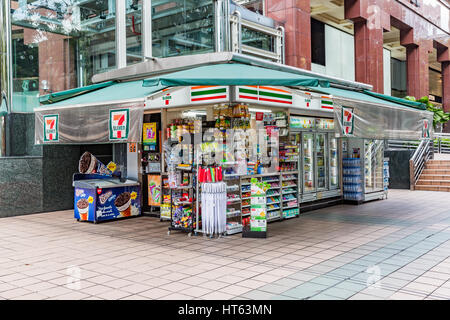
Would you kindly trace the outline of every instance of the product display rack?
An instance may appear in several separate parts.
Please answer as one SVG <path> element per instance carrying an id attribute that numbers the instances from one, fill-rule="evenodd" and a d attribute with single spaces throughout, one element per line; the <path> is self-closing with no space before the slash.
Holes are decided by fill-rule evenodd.
<path id="1" fill-rule="evenodd" d="M 267 183 L 271 185 L 271 188 L 266 191 L 266 216 L 267 222 L 281 219 L 281 209 L 282 205 L 281 200 L 281 194 L 280 190 L 281 184 L 280 176 L 277 172 L 277 174 L 269 174 L 266 176 L 262 176 L 259 180 Z"/>
<path id="2" fill-rule="evenodd" d="M 292 171 L 288 172 L 284 172 L 280 173 L 282 186 L 281 185 L 282 199 L 282 218 L 285 219 L 298 216 L 300 212 L 299 209 L 299 198 L 298 183 L 299 179 L 298 175 L 298 171 Z"/>
<path id="3" fill-rule="evenodd" d="M 227 187 L 227 228 L 226 232 L 228 236 L 229 235 L 237 233 L 242 232 L 242 213 L 241 209 L 242 195 L 240 191 L 239 177 L 234 176 L 230 176 L 230 178 L 225 180 Z"/>
<path id="4" fill-rule="evenodd" d="M 245 199 L 245 194 L 250 192 L 250 179 L 255 177 L 259 181 L 263 181 L 268 183 L 272 186 L 266 191 L 266 206 L 267 222 L 270 222 L 289 218 L 299 216 L 299 207 L 298 178 L 298 171 L 285 171 L 287 172 L 268 173 L 264 174 L 243 176 L 241 178 L 241 195 L 243 198 L 243 202 L 241 207 L 242 213 L 243 225 L 246 226 L 246 217 L 250 217 L 250 200 Z"/>
<path id="5" fill-rule="evenodd" d="M 196 176 L 196 170 L 181 170 L 177 169 L 177 171 L 182 171 L 189 176 L 189 185 L 181 185 L 174 188 L 170 188 L 171 209 L 170 210 L 170 225 L 168 228 L 168 235 L 170 235 L 171 231 L 183 231 L 188 233 L 188 236 L 191 236 L 193 232 L 197 225 L 193 222 L 197 221 L 196 216 L 196 208 L 197 198 L 194 194 L 194 189 L 197 190 L 197 184 L 196 179 L 193 178 Z M 188 200 L 175 200 L 174 191 L 184 191 L 188 189 Z M 181 213 L 174 213 L 174 205 L 176 208 L 175 210 L 183 210 L 183 216 L 181 217 L 177 215 Z"/>

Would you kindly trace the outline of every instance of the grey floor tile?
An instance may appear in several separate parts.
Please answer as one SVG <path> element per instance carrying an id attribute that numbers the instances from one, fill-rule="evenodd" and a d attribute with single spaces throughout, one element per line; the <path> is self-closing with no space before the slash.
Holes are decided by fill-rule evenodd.
<path id="1" fill-rule="evenodd" d="M 343 289 L 335 287 L 334 287 L 332 288 L 331 288 L 321 292 L 321 294 L 337 297 L 337 298 L 346 299 L 357 293 L 357 291 Z"/>

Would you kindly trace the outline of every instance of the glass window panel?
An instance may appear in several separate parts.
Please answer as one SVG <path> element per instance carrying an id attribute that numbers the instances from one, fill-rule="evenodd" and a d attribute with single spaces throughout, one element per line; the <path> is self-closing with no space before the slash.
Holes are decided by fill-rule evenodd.
<path id="1" fill-rule="evenodd" d="M 152 48 L 153 56 L 158 57 L 164 57 L 213 52 L 215 48 L 214 41 L 214 8 L 212 0 L 163 0 L 152 2 L 152 23 L 153 43 Z"/>
<path id="2" fill-rule="evenodd" d="M 259 14 L 264 15 L 264 0 L 237 0 L 236 3 L 241 5 L 247 9 L 251 11 L 255 12 Z"/>
<path id="3" fill-rule="evenodd" d="M 325 24 L 315 19 L 311 19 L 311 53 L 312 63 L 318 64 L 324 66 L 325 66 Z"/>
<path id="4" fill-rule="evenodd" d="M 275 41 L 273 36 L 264 33 L 259 31 L 242 26 L 242 44 L 257 48 L 263 50 L 273 52 L 275 51 L 274 47 L 275 47 L 274 43 Z"/>
<path id="5" fill-rule="evenodd" d="M 143 60 L 142 43 L 142 0 L 128 0 L 126 10 L 127 10 L 126 21 L 126 38 L 127 47 L 126 51 L 127 55 L 127 65 L 128 65 L 144 61 Z"/>
<path id="6" fill-rule="evenodd" d="M 115 0 L 90 0 L 78 1 L 56 0 L 11 0 L 12 48 L 13 98 L 12 109 L 17 112 L 32 112 L 35 107 L 39 106 L 38 95 L 60 91 L 91 84 L 91 78 L 95 74 L 107 71 L 115 67 Z"/>

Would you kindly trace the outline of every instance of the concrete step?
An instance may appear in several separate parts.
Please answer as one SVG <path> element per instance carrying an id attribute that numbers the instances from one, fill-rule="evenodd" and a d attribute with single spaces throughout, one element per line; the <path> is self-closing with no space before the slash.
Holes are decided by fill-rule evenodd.
<path id="1" fill-rule="evenodd" d="M 430 164 L 428 161 L 425 166 L 425 168 L 432 169 L 442 169 L 449 170 L 450 172 L 450 164 Z"/>
<path id="2" fill-rule="evenodd" d="M 445 175 L 445 174 L 440 175 L 438 174 L 421 174 L 420 178 L 418 179 L 431 180 L 449 180 L 450 182 L 450 174 Z"/>
<path id="3" fill-rule="evenodd" d="M 422 179 L 422 176 L 417 182 L 416 186 L 417 185 L 425 185 L 446 186 L 450 187 L 450 180 L 430 180 Z"/>
<path id="4" fill-rule="evenodd" d="M 428 160 L 427 163 L 436 164 L 446 164 L 450 165 L 450 160 L 439 160 L 431 159 L 433 160 Z"/>
<path id="5" fill-rule="evenodd" d="M 437 185 L 417 185 L 413 188 L 416 190 L 427 191 L 435 191 L 450 192 L 450 187 Z"/>
<path id="6" fill-rule="evenodd" d="M 432 168 L 434 169 L 425 168 L 422 173 L 422 174 L 441 175 L 446 175 L 450 174 L 450 170 L 442 169 L 438 169 Z"/>

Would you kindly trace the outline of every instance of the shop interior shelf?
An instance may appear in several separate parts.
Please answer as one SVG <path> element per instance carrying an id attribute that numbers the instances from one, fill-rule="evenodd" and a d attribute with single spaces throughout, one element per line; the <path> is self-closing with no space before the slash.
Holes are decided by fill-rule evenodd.
<path id="1" fill-rule="evenodd" d="M 279 204 L 280 202 L 281 201 L 277 201 L 273 202 L 267 202 L 265 203 L 269 205 L 272 204 Z"/>
<path id="2" fill-rule="evenodd" d="M 268 194 L 265 196 L 269 197 L 273 197 L 280 196 L 280 193 L 275 193 L 273 194 Z"/>
<path id="3" fill-rule="evenodd" d="M 275 182 L 279 182 L 279 179 L 275 179 L 277 180 L 264 180 L 262 181 L 268 183 Z"/>
<path id="4" fill-rule="evenodd" d="M 267 212 L 276 210 L 280 210 L 282 208 L 278 207 L 276 208 L 270 208 L 266 209 L 267 211 Z"/>
<path id="5" fill-rule="evenodd" d="M 190 186 L 179 186 L 171 189 L 177 190 L 190 189 L 192 188 L 192 185 L 188 185 Z"/>
<path id="6" fill-rule="evenodd" d="M 286 210 L 296 208 L 299 206 L 297 205 L 293 206 L 291 206 L 283 207 L 283 210 Z"/>
<path id="7" fill-rule="evenodd" d="M 284 194 L 282 195 L 297 193 L 297 190 L 293 190 L 291 191 L 285 191 L 281 192 Z"/>
<path id="8" fill-rule="evenodd" d="M 279 220 L 281 219 L 281 215 L 276 215 L 278 216 L 272 216 L 268 218 L 267 217 L 267 222 L 273 221 L 275 220 Z"/>
<path id="9" fill-rule="evenodd" d="M 174 204 L 177 205 L 190 205 L 193 203 L 189 201 L 174 201 Z"/>

